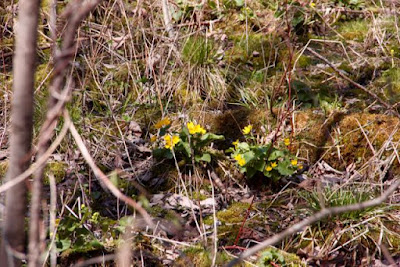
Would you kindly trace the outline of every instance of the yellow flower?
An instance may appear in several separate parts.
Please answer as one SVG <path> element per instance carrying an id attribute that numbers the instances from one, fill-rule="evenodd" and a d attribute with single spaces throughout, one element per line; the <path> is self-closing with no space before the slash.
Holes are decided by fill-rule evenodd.
<path id="1" fill-rule="evenodd" d="M 164 118 L 160 120 L 160 121 L 156 123 L 154 127 L 157 129 L 159 129 L 165 126 L 171 125 L 169 124 L 171 123 L 169 118 L 167 117 Z"/>
<path id="2" fill-rule="evenodd" d="M 293 159 L 295 160 L 291 160 L 291 164 L 294 166 L 297 166 L 298 162 L 297 159 Z"/>
<path id="3" fill-rule="evenodd" d="M 289 138 L 285 138 L 284 140 L 284 144 L 287 146 L 291 145 L 290 144 L 290 139 Z"/>
<path id="4" fill-rule="evenodd" d="M 308 5 L 312 8 L 315 8 L 316 4 L 313 2 L 312 2 Z"/>
<path id="5" fill-rule="evenodd" d="M 270 172 L 273 168 L 269 165 L 265 168 L 267 172 Z"/>
<path id="6" fill-rule="evenodd" d="M 244 127 L 242 131 L 243 133 L 243 134 L 247 135 L 251 132 L 252 128 L 252 125 L 247 125 L 249 126 Z"/>
<path id="7" fill-rule="evenodd" d="M 277 163 L 276 162 L 272 162 L 271 165 L 272 169 L 273 168 L 277 167 Z"/>
<path id="8" fill-rule="evenodd" d="M 302 170 L 303 169 L 303 165 L 301 164 L 299 164 L 298 167 L 299 170 Z"/>
<path id="9" fill-rule="evenodd" d="M 236 149 L 238 148 L 239 140 L 237 140 L 231 143 L 235 146 L 235 150 Z"/>
<path id="10" fill-rule="evenodd" d="M 390 53 L 393 57 L 394 53 L 394 50 L 392 49 L 391 48 Z"/>
<path id="11" fill-rule="evenodd" d="M 189 133 L 193 135 L 197 133 L 199 133 L 203 135 L 207 132 L 206 131 L 203 127 L 202 128 L 200 124 L 194 124 L 193 122 L 189 122 L 188 124 L 187 122 L 187 127 L 189 131 Z"/>
<path id="12" fill-rule="evenodd" d="M 234 157 L 234 158 L 240 166 L 244 166 L 246 163 L 245 159 L 244 159 L 243 155 L 239 154 Z"/>
<path id="13" fill-rule="evenodd" d="M 165 137 L 164 135 L 165 144 L 165 148 L 170 149 L 172 150 L 175 145 L 180 141 L 180 139 L 178 135 L 177 135 L 170 136 L 172 135 L 166 135 Z"/>
<path id="14" fill-rule="evenodd" d="M 157 136 L 156 135 L 152 135 L 150 138 L 151 143 L 152 142 L 155 142 L 157 140 Z"/>

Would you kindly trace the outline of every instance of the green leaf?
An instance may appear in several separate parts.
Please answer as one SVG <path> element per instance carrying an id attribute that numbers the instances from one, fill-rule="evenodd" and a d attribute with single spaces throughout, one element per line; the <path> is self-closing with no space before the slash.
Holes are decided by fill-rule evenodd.
<path id="1" fill-rule="evenodd" d="M 64 251 L 71 247 L 71 240 L 69 239 L 63 239 L 56 241 L 56 243 L 57 251 L 60 252 Z"/>
<path id="2" fill-rule="evenodd" d="M 292 175 L 293 174 L 293 170 L 291 168 L 291 164 L 289 160 L 285 160 L 278 163 L 278 165 L 277 169 L 280 174 L 284 176 Z"/>
<path id="3" fill-rule="evenodd" d="M 103 248 L 104 246 L 102 243 L 97 240 L 94 240 L 90 241 L 90 246 L 97 249 Z"/>
<path id="4" fill-rule="evenodd" d="M 224 136 L 222 135 L 218 135 L 211 133 L 207 133 L 203 135 L 202 135 L 200 139 L 202 141 L 206 141 L 210 142 L 208 141 L 220 140 L 224 140 Z"/>
<path id="5" fill-rule="evenodd" d="M 238 149 L 242 151 L 246 151 L 250 150 L 250 147 L 248 143 L 244 142 L 240 142 L 238 145 Z"/>
<path id="6" fill-rule="evenodd" d="M 209 153 L 205 153 L 201 156 L 197 155 L 195 157 L 195 161 L 197 162 L 204 161 L 210 163 L 211 161 L 211 155 Z"/>
<path id="7" fill-rule="evenodd" d="M 248 178 L 250 178 L 254 176 L 257 171 L 256 169 L 252 168 L 247 168 L 247 170 L 246 174 Z"/>
<path id="8" fill-rule="evenodd" d="M 173 157 L 173 155 L 170 149 L 161 148 L 157 148 L 153 150 L 153 155 L 154 157 L 159 159 L 162 158 L 172 159 Z"/>
<path id="9" fill-rule="evenodd" d="M 273 161 L 279 158 L 284 156 L 284 152 L 280 150 L 274 150 L 270 155 L 268 158 L 268 161 Z"/>
<path id="10" fill-rule="evenodd" d="M 263 172 L 265 168 L 266 162 L 263 160 L 258 160 L 256 163 L 255 161 L 254 168 L 257 170 L 261 172 Z"/>
<path id="11" fill-rule="evenodd" d="M 187 142 L 182 141 L 180 142 L 184 149 L 184 151 L 188 157 L 191 157 L 191 148 L 189 143 Z"/>
<path id="12" fill-rule="evenodd" d="M 235 3 L 237 7 L 242 7 L 244 4 L 244 0 L 235 0 Z"/>
<path id="13" fill-rule="evenodd" d="M 244 152 L 243 156 L 246 162 L 246 164 L 252 161 L 255 157 L 255 155 L 253 151 L 249 151 L 245 153 Z"/>

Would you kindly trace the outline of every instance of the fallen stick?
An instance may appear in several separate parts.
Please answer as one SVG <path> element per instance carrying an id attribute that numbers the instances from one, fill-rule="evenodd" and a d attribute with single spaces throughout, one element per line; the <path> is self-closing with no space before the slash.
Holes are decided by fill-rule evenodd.
<path id="1" fill-rule="evenodd" d="M 296 233 L 300 231 L 305 227 L 319 221 L 324 218 L 330 216 L 340 214 L 346 212 L 355 211 L 364 209 L 376 206 L 382 204 L 400 185 L 400 179 L 397 179 L 387 190 L 378 197 L 374 199 L 367 201 L 350 205 L 329 208 L 325 208 L 313 215 L 307 218 L 279 233 L 250 248 L 241 254 L 240 253 L 239 257 L 229 262 L 225 267 L 232 267 L 249 257 L 264 249 L 281 241 L 288 236 Z"/>

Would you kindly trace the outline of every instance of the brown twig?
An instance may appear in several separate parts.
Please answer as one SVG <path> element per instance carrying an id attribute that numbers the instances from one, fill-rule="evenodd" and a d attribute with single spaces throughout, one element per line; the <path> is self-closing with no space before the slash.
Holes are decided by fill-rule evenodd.
<path id="1" fill-rule="evenodd" d="M 288 236 L 296 233 L 300 231 L 305 227 L 321 220 L 326 217 L 340 214 L 346 212 L 361 210 L 379 205 L 389 198 L 389 197 L 400 185 L 400 179 L 397 179 L 387 190 L 378 197 L 374 199 L 367 201 L 350 205 L 329 208 L 325 208 L 313 215 L 288 228 L 280 233 L 273 236 L 267 239 L 253 247 L 244 252 L 237 258 L 228 263 L 225 267 L 232 267 L 239 263 L 245 259 L 264 249 L 281 241 Z"/>
<path id="2" fill-rule="evenodd" d="M 107 177 L 97 166 L 90 154 L 83 141 L 81 137 L 77 131 L 73 123 L 70 123 L 69 129 L 75 141 L 85 160 L 95 175 L 110 191 L 113 195 L 124 202 L 132 207 L 136 210 L 142 215 L 148 226 L 153 227 L 155 226 L 150 216 L 144 208 L 131 198 L 123 194 Z M 67 111 L 64 112 L 64 117 L 70 119 Z"/>
<path id="3" fill-rule="evenodd" d="M 68 99 L 68 97 L 72 89 L 70 85 L 67 85 L 63 92 L 61 99 L 58 97 L 65 84 L 65 76 L 67 68 L 74 55 L 75 34 L 84 18 L 86 18 L 89 14 L 102 0 L 90 0 L 83 2 L 77 0 L 70 3 L 66 8 L 68 16 L 67 25 L 63 38 L 61 50 L 56 56 L 55 61 L 53 75 L 54 75 L 49 88 L 51 94 L 48 103 L 48 110 L 45 122 L 42 126 L 39 136 L 38 147 L 38 156 L 41 157 L 48 147 L 52 138 L 54 129 L 57 124 L 58 119 Z M 31 208 L 30 209 L 31 217 L 29 231 L 29 259 L 28 266 L 34 267 L 42 264 L 40 257 L 41 252 L 40 239 L 41 198 L 43 183 L 44 166 L 40 166 L 34 174 L 32 190 Z"/>

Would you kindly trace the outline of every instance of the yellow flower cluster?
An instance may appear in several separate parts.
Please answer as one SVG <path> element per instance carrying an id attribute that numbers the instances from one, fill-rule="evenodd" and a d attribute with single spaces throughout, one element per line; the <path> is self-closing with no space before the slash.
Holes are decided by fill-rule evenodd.
<path id="1" fill-rule="evenodd" d="M 317 3 L 312 2 L 308 5 L 312 8 L 315 8 L 316 4 Z"/>
<path id="2" fill-rule="evenodd" d="M 267 172 L 273 171 L 272 170 L 272 169 L 277 167 L 277 163 L 275 162 L 273 162 L 269 165 L 265 167 L 267 168 L 265 168 Z"/>
<path id="3" fill-rule="evenodd" d="M 178 143 L 179 143 L 180 139 L 178 135 L 172 135 L 174 136 L 169 135 L 165 135 L 164 138 L 165 144 L 165 148 L 170 149 L 172 150 L 174 146 Z"/>
<path id="4" fill-rule="evenodd" d="M 244 159 L 243 155 L 239 154 L 234 157 L 234 158 L 240 166 L 244 166 L 246 163 L 245 159 Z"/>
<path id="5" fill-rule="evenodd" d="M 170 125 L 171 123 L 170 119 L 167 117 L 164 118 L 160 120 L 160 121 L 156 123 L 154 127 L 157 129 L 159 129 L 166 126 Z"/>
<path id="6" fill-rule="evenodd" d="M 287 146 L 291 145 L 290 144 L 290 139 L 289 138 L 285 138 L 284 140 L 284 144 Z"/>
<path id="7" fill-rule="evenodd" d="M 200 124 L 194 124 L 193 122 L 189 122 L 187 123 L 187 127 L 188 129 L 190 134 L 193 135 L 197 133 L 199 133 L 203 135 L 207 132 L 206 131 Z"/>
<path id="8" fill-rule="evenodd" d="M 242 133 L 243 131 L 243 134 L 247 135 L 251 133 L 253 127 L 251 124 L 243 128 Z"/>

